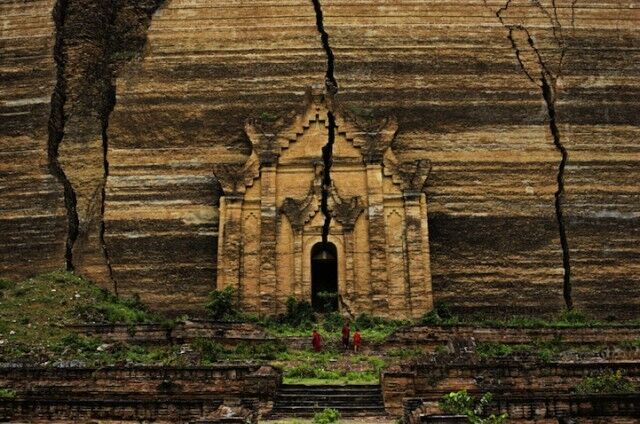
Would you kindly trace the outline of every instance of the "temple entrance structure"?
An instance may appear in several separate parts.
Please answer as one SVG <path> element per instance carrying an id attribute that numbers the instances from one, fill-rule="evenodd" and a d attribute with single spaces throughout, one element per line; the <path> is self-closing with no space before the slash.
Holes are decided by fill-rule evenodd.
<path id="1" fill-rule="evenodd" d="M 363 119 L 337 106 L 332 98 L 319 89 L 309 89 L 304 112 L 275 122 L 249 121 L 244 128 L 253 147 L 250 157 L 243 164 L 222 164 L 215 167 L 214 174 L 224 191 L 220 200 L 217 285 L 219 289 L 229 285 L 237 287 L 243 308 L 249 311 L 270 314 L 282 312 L 287 298 L 291 296 L 317 304 L 317 294 L 327 288 L 323 284 L 333 281 L 338 294 L 337 306 L 352 313 L 366 312 L 395 317 L 418 317 L 432 308 L 426 197 L 423 191 L 431 165 L 426 160 L 399 160 L 390 147 L 397 131 L 397 122 L 393 117 L 379 120 Z M 335 117 L 333 155 L 330 173 L 332 186 L 323 188 L 322 181 L 324 166 L 322 151 L 329 137 L 328 111 Z M 322 228 L 326 218 L 320 210 L 323 190 L 327 192 L 329 209 L 332 219 L 328 235 L 329 249 L 322 243 Z"/>
<path id="2" fill-rule="evenodd" d="M 321 312 L 331 312 L 338 309 L 338 275 L 337 248 L 331 243 L 324 243 L 320 242 L 315 244 L 311 251 L 311 277 L 312 305 L 315 310 Z"/>

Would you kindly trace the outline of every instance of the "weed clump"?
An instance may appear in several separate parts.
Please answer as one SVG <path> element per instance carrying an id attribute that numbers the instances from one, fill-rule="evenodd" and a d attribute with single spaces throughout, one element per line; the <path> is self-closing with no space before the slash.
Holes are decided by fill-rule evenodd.
<path id="1" fill-rule="evenodd" d="M 236 320 L 240 317 L 239 308 L 237 303 L 238 295 L 236 289 L 230 285 L 221 290 L 215 290 L 209 293 L 209 300 L 205 307 L 210 318 L 216 321 L 232 321 Z"/>
<path id="2" fill-rule="evenodd" d="M 280 316 L 278 320 L 280 323 L 289 325 L 293 327 L 311 327 L 316 320 L 311 304 L 307 301 L 302 300 L 300 301 L 293 297 L 289 297 L 286 302 L 286 313 Z"/>
<path id="3" fill-rule="evenodd" d="M 0 388 L 0 399 L 12 399 L 16 397 L 16 392 L 13 390 L 4 388 Z"/>
<path id="4" fill-rule="evenodd" d="M 423 316 L 421 320 L 421 324 L 426 325 L 452 325 L 457 323 L 458 319 L 453 314 L 446 303 L 442 301 L 437 301 L 434 306 L 434 309 L 430 311 Z"/>
<path id="5" fill-rule="evenodd" d="M 621 370 L 614 371 L 608 370 L 599 375 L 591 377 L 587 377 L 576 386 L 574 391 L 579 394 L 621 394 L 635 392 L 637 387 L 627 378 L 623 374 Z"/>
<path id="6" fill-rule="evenodd" d="M 159 322 L 161 319 L 150 312 L 146 306 L 141 301 L 139 295 L 135 295 L 129 299 L 118 298 L 106 290 L 99 290 L 96 294 L 94 303 L 78 306 L 75 310 L 77 315 L 82 321 L 87 322 L 115 324 L 125 324 L 132 325 L 144 323 L 152 323 Z"/>
<path id="7" fill-rule="evenodd" d="M 492 401 L 493 397 L 491 393 L 486 393 L 478 400 L 468 394 L 466 390 L 452 392 L 446 395 L 440 400 L 439 405 L 440 409 L 447 414 L 466 415 L 470 423 L 475 424 L 503 424 L 507 422 L 508 414 L 502 414 L 497 416 L 493 414 L 489 415 L 485 413 Z"/>
<path id="8" fill-rule="evenodd" d="M 313 424 L 327 424 L 338 423 L 341 417 L 340 411 L 331 408 L 327 408 L 322 411 L 315 414 L 313 418 Z"/>

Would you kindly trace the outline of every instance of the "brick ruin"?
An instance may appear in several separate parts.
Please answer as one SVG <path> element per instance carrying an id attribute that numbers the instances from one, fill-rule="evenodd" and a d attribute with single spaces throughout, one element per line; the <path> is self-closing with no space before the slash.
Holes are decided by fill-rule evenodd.
<path id="1" fill-rule="evenodd" d="M 638 5 L 635 1 L 558 0 L 436 1 L 260 0 L 245 4 L 236 0 L 4 0 L 0 8 L 0 278 L 17 279 L 65 267 L 124 297 L 138 296 L 153 309 L 172 316 L 201 314 L 210 290 L 230 286 L 238 288 L 244 310 L 268 314 L 281 312 L 289 294 L 317 303 L 318 291 L 335 292 L 342 311 L 405 318 L 417 318 L 442 299 L 458 314 L 551 316 L 570 306 L 600 319 L 637 319 L 640 302 L 639 90 Z M 640 385 L 639 348 L 620 350 L 618 344 L 638 341 L 638 328 L 556 329 L 497 329 L 454 327 L 413 327 L 364 348 L 368 351 L 414 347 L 427 355 L 397 369 L 385 369 L 375 390 L 388 414 L 411 423 L 430 422 L 441 394 L 465 387 L 472 393 L 495 392 L 494 412 L 508 412 L 515 424 L 636 423 L 640 418 L 638 394 L 577 394 L 570 391 L 578 382 L 607 370 L 618 370 Z M 253 422 L 272 411 L 283 386 L 281 371 L 268 365 L 242 363 L 200 367 L 150 366 L 95 367 L 0 365 L 0 388 L 15 388 L 15 398 L 0 398 L 0 421 L 60 421 Z M 254 327 L 192 322 L 169 329 L 156 325 L 75 328 L 80 333 L 116 342 L 175 345 L 206 337 L 226 346 L 274 340 Z M 471 340 L 510 345 L 556 340 L 579 346 L 607 345 L 603 356 L 586 360 L 579 355 L 547 364 L 527 357 L 490 361 L 452 351 L 443 356 L 436 353 L 445 344 Z M 330 264 L 332 287 L 314 285 L 314 261 Z M 309 340 L 290 337 L 285 344 L 303 349 Z"/>

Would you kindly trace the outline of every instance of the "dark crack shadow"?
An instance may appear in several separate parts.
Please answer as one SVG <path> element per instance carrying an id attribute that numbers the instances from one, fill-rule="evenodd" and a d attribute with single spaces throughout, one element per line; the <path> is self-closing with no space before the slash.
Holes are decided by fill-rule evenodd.
<path id="1" fill-rule="evenodd" d="M 65 244 L 65 266 L 68 271 L 73 271 L 73 248 L 79 233 L 79 219 L 77 211 L 77 203 L 76 194 L 59 161 L 59 148 L 64 136 L 64 131 L 66 119 L 64 108 L 66 101 L 66 90 L 64 44 L 64 26 L 67 15 L 67 0 L 58 0 L 54 7 L 52 15 L 55 26 L 55 41 L 53 55 L 56 68 L 56 84 L 51 97 L 51 109 L 48 124 L 48 144 L 47 148 L 49 172 L 56 178 L 63 187 L 65 208 L 67 217 L 67 234 Z"/>
<path id="2" fill-rule="evenodd" d="M 312 0 L 316 16 L 316 26 L 321 38 L 321 42 L 327 58 L 327 67 L 325 77 L 326 96 L 328 96 L 327 103 L 329 110 L 327 114 L 328 139 L 326 145 L 322 147 L 323 170 L 321 204 L 321 210 L 324 216 L 324 221 L 322 231 L 322 241 L 325 245 L 328 241 L 332 217 L 328 205 L 329 191 L 332 184 L 331 175 L 331 170 L 333 150 L 333 145 L 335 141 L 336 126 L 335 117 L 332 109 L 333 103 L 333 96 L 337 94 L 338 90 L 338 85 L 334 73 L 334 55 L 329 42 L 329 36 L 324 27 L 324 17 L 322 8 L 319 0 Z"/>
<path id="3" fill-rule="evenodd" d="M 555 203 L 555 212 L 562 251 L 563 273 L 563 298 L 568 309 L 573 309 L 570 251 L 566 228 L 566 224 L 563 211 L 565 191 L 565 170 L 568 159 L 568 152 L 563 143 L 557 123 L 556 108 L 557 79 L 561 76 L 563 63 L 567 48 L 562 27 L 559 18 L 555 0 L 552 1 L 553 12 L 549 12 L 538 0 L 531 1 L 550 22 L 553 37 L 559 48 L 558 68 L 555 72 L 546 62 L 536 44 L 535 39 L 527 27 L 521 24 L 507 24 L 503 15 L 510 7 L 512 0 L 508 0 L 505 4 L 496 11 L 495 15 L 503 26 L 509 31 L 507 37 L 511 44 L 520 67 L 528 79 L 540 87 L 542 96 L 545 102 L 547 111 L 549 128 L 553 138 L 554 146 L 561 156 L 556 177 L 557 187 L 554 195 Z M 522 58 L 523 48 L 528 49 L 533 52 L 540 70 L 531 71 Z M 517 31 L 521 31 L 526 35 L 527 45 L 521 48 L 513 34 Z M 575 26 L 575 5 L 578 0 L 572 0 L 571 26 Z M 484 0 L 485 6 L 490 9 L 488 2 Z"/>

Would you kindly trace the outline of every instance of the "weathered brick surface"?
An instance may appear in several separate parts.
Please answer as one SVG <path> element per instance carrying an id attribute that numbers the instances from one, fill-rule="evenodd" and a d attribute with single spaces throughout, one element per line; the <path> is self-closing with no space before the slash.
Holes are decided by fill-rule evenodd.
<path id="1" fill-rule="evenodd" d="M 563 202 L 576 307 L 601 316 L 635 317 L 640 303 L 638 160 L 638 2 L 556 1 L 375 1 L 321 0 L 325 27 L 333 51 L 339 103 L 364 117 L 396 116 L 399 127 L 393 148 L 403 159 L 429 159 L 433 166 L 428 185 L 429 236 L 434 298 L 449 301 L 457 310 L 499 313 L 552 313 L 562 308 L 563 265 L 554 200 L 560 155 L 553 142 L 558 137 L 569 153 Z M 217 195 L 211 172 L 214 164 L 242 162 L 250 151 L 243 129 L 247 117 L 276 116 L 298 109 L 306 86 L 324 83 L 326 64 L 312 3 L 305 0 L 263 0 L 246 5 L 233 1 L 166 0 L 154 15 L 147 33 L 148 13 L 158 5 L 151 1 L 127 3 L 111 17 L 107 2 L 69 1 L 68 40 L 64 51 L 68 126 L 60 146 L 60 163 L 77 195 L 78 239 L 73 251 L 78 270 L 128 295 L 136 293 L 156 308 L 179 313 L 199 310 L 216 281 Z M 52 94 L 55 86 L 53 1 L 4 1 L 2 5 L 1 97 L 0 164 L 0 277 L 15 277 L 63 266 L 68 229 L 62 186 L 48 168 L 47 146 Z M 541 86 L 540 73 L 551 84 L 555 131 L 550 126 L 551 110 Z M 114 81 L 117 95 L 115 109 L 110 115 L 100 111 Z M 132 41 L 130 50 L 115 48 L 104 41 L 113 35 Z M 386 288 L 373 278 L 375 301 L 384 305 Z M 106 170 L 107 160 L 106 197 L 102 196 Z"/>
<path id="2" fill-rule="evenodd" d="M 449 392 L 465 389 L 474 394 L 490 392 L 506 398 L 512 397 L 531 398 L 559 395 L 563 396 L 571 393 L 574 388 L 587 377 L 597 376 L 608 370 L 619 370 L 634 384 L 640 383 L 640 365 L 636 362 L 554 362 L 550 363 L 530 362 L 510 359 L 475 362 L 470 358 L 461 358 L 456 362 L 433 362 L 408 365 L 402 369 L 383 372 L 382 379 L 385 407 L 395 413 L 401 413 L 403 399 L 408 398 L 418 398 L 436 401 Z M 636 393 L 630 399 L 637 399 Z"/>
<path id="3" fill-rule="evenodd" d="M 558 395 L 550 394 L 546 396 L 541 395 L 524 397 L 516 396 L 498 396 L 489 413 L 506 413 L 509 417 L 509 423 L 520 424 L 558 424 L 569 423 L 592 424 L 600 423 L 623 424 L 636 423 L 640 406 L 638 397 L 634 395 Z M 404 415 L 406 422 L 411 424 L 426 423 L 461 423 L 466 421 L 445 420 L 439 421 L 435 419 L 429 421 L 429 417 L 441 413 L 436 402 L 415 398 L 406 400 L 404 404 Z"/>
<path id="4" fill-rule="evenodd" d="M 20 278 L 43 271 L 60 268 L 65 265 L 65 245 L 67 230 L 67 222 L 62 187 L 50 171 L 48 156 L 48 123 L 50 115 L 52 95 L 56 85 L 56 68 L 53 55 L 55 40 L 55 25 L 52 18 L 55 0 L 43 0 L 26 3 L 22 1 L 5 1 L 0 4 L 0 204 L 0 278 Z"/>
<path id="5" fill-rule="evenodd" d="M 241 406 L 252 416 L 271 407 L 282 379 L 281 372 L 268 366 L 224 364 L 205 367 L 192 367 L 186 368 L 151 366 L 91 368 L 54 368 L 6 367 L 0 368 L 0 387 L 9 388 L 16 392 L 15 399 L 0 399 L 0 420 L 38 422 L 48 419 L 64 422 L 81 421 L 95 419 L 125 421 L 187 422 L 215 417 L 220 405 Z"/>
<path id="6" fill-rule="evenodd" d="M 423 346 L 433 349 L 455 339 L 473 339 L 478 343 L 525 344 L 554 341 L 565 344 L 586 345 L 611 345 L 634 341 L 640 339 L 640 328 L 634 327 L 607 327 L 585 328 L 488 328 L 464 326 L 440 327 L 436 326 L 416 326 L 398 330 L 386 339 L 385 345 L 403 347 L 410 346 Z"/>

